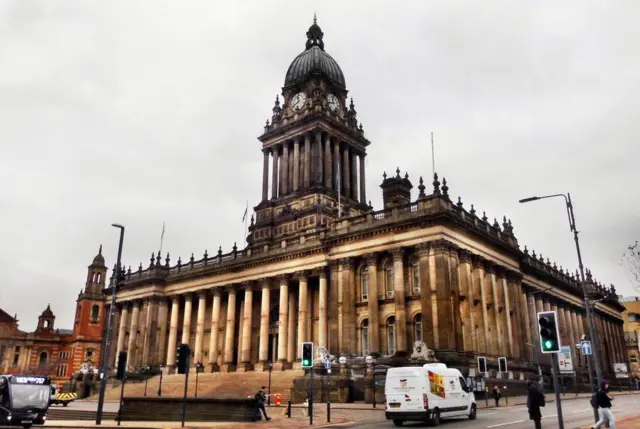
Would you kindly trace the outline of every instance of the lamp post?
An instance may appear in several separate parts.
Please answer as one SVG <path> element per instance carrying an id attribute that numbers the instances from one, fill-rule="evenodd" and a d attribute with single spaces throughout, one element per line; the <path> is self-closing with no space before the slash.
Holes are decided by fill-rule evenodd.
<path id="1" fill-rule="evenodd" d="M 365 357 L 365 362 L 368 364 L 372 365 L 372 373 L 373 395 L 373 403 L 372 401 L 373 408 L 376 408 L 376 382 L 375 377 L 376 373 L 375 368 L 375 364 L 376 362 L 374 357 L 370 355 Z"/>
<path id="2" fill-rule="evenodd" d="M 111 302 L 108 320 L 108 326 L 106 335 L 103 341 L 103 345 L 104 351 L 101 372 L 101 383 L 96 415 L 96 425 L 100 425 L 102 419 L 105 395 L 109 369 L 108 364 L 110 357 L 112 342 L 112 335 L 116 304 L 116 292 L 119 284 L 121 271 L 121 260 L 125 227 L 119 224 L 112 224 L 113 227 L 120 229 L 120 234 L 117 258 L 116 271 L 114 274 L 114 281 L 111 288 Z"/>
<path id="3" fill-rule="evenodd" d="M 157 395 L 160 397 L 161 397 L 162 393 L 162 384 L 163 378 L 164 366 L 161 365 L 160 368 L 160 377 L 158 391 Z"/>
<path id="4" fill-rule="evenodd" d="M 198 376 L 204 367 L 204 366 L 201 362 L 197 362 L 195 365 L 196 369 L 196 380 L 195 393 L 195 397 L 199 396 L 198 395 Z"/>
<path id="5" fill-rule="evenodd" d="M 556 194 L 539 197 L 535 196 L 519 200 L 520 203 L 526 203 L 543 199 L 558 197 L 563 197 L 565 200 L 570 229 L 574 236 L 579 265 L 580 277 L 580 283 L 583 294 L 583 298 L 586 314 L 589 333 L 592 342 L 596 342 L 591 311 L 591 307 L 588 300 L 584 270 L 579 242 L 578 231 L 576 227 L 575 219 L 570 193 L 565 194 Z M 599 352 L 596 347 L 592 347 L 592 351 L 597 380 L 602 380 L 602 372 L 599 359 Z M 591 392 L 595 391 L 592 377 L 590 361 L 587 357 L 589 380 Z"/>
<path id="6" fill-rule="evenodd" d="M 271 386 L 272 374 L 273 364 L 270 360 L 268 363 L 268 370 L 269 374 L 268 383 L 268 388 L 267 405 L 270 406 L 271 404 Z"/>

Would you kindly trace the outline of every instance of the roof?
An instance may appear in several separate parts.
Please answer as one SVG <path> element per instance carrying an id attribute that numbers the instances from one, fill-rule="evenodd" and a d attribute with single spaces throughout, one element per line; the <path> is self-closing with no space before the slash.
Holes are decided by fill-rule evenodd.
<path id="1" fill-rule="evenodd" d="M 284 87 L 288 87 L 300 83 L 312 76 L 321 76 L 327 78 L 332 84 L 341 89 L 345 89 L 346 85 L 344 75 L 338 64 L 324 49 L 323 34 L 314 17 L 314 22 L 307 32 L 307 38 L 306 49 L 295 58 L 290 65 L 286 74 Z"/>
<path id="2" fill-rule="evenodd" d="M 13 323 L 17 322 L 17 319 L 13 317 L 6 312 L 4 310 L 0 309 L 0 323 Z"/>

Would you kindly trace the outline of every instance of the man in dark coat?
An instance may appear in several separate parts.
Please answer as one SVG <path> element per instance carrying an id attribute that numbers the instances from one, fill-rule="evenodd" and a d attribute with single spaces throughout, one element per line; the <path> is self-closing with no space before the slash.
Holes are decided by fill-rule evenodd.
<path id="1" fill-rule="evenodd" d="M 545 407 L 545 398 L 541 390 L 541 386 L 536 382 L 530 381 L 527 383 L 528 389 L 527 405 L 529 413 L 530 420 L 533 420 L 535 425 L 535 429 L 541 429 L 541 420 L 542 416 L 541 414 L 540 407 Z"/>

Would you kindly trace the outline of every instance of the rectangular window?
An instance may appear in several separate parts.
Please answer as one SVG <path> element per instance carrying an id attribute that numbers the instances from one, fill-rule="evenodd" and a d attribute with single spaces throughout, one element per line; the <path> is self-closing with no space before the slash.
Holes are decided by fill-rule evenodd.
<path id="1" fill-rule="evenodd" d="M 369 354 L 368 343 L 368 327 L 366 326 L 362 328 L 362 344 L 363 356 L 367 356 Z"/>
<path id="2" fill-rule="evenodd" d="M 395 326 L 393 325 L 389 325 L 388 328 L 388 354 L 390 355 L 394 355 L 396 350 L 395 347 Z"/>
<path id="3" fill-rule="evenodd" d="M 368 273 L 364 272 L 361 277 L 361 290 L 362 288 L 361 295 L 361 300 L 365 303 L 368 299 Z"/>

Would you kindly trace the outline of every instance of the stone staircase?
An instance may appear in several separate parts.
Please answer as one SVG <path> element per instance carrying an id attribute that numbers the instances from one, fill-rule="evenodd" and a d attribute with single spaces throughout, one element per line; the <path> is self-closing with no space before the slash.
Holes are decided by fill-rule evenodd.
<path id="1" fill-rule="evenodd" d="M 253 395 L 262 386 L 268 386 L 269 372 L 251 371 L 250 372 L 214 373 L 199 373 L 197 397 L 239 398 Z M 283 406 L 291 397 L 291 392 L 294 378 L 305 375 L 302 370 L 288 370 L 284 371 L 273 371 L 271 375 L 271 394 L 280 393 Z M 184 392 L 185 375 L 164 375 L 162 381 L 162 396 L 173 397 L 182 397 Z M 124 391 L 124 397 L 143 397 L 145 390 L 145 383 L 126 383 Z M 157 396 L 160 376 L 156 376 L 149 379 L 147 383 L 147 396 Z M 120 400 L 120 386 L 109 387 L 106 393 L 106 400 Z M 189 374 L 188 393 L 189 398 L 195 396 L 196 390 L 196 378 L 195 373 Z M 96 394 L 92 399 L 98 399 Z"/>

